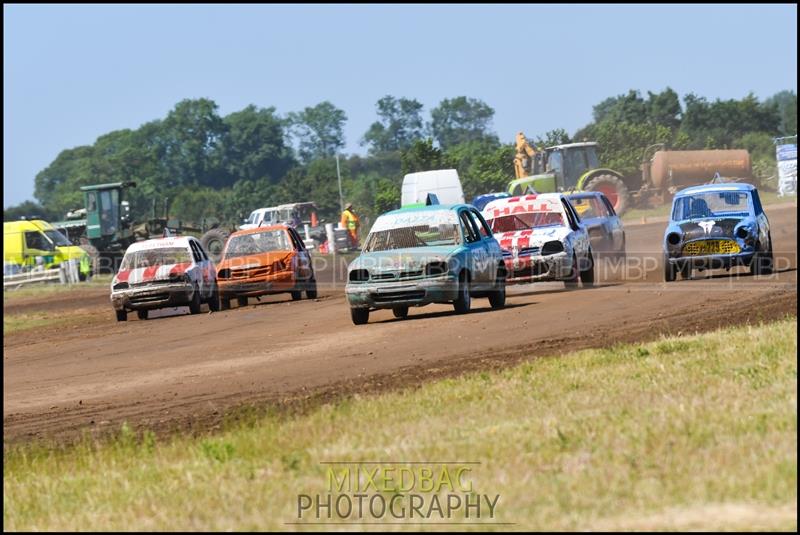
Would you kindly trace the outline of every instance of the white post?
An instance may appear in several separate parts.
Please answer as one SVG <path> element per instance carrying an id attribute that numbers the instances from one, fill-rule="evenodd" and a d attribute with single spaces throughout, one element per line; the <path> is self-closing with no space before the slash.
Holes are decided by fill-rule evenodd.
<path id="1" fill-rule="evenodd" d="M 67 278 L 66 267 L 64 263 L 63 263 L 59 265 L 59 280 L 61 284 L 67 284 Z"/>
<path id="2" fill-rule="evenodd" d="M 325 224 L 325 229 L 329 246 L 329 253 L 335 252 L 336 246 L 334 227 L 332 223 Z"/>
<path id="3" fill-rule="evenodd" d="M 339 156 L 337 152 L 336 157 L 336 161 L 337 175 L 339 191 L 340 203 L 340 212 L 344 211 L 344 207 L 342 189 L 340 171 L 339 160 Z"/>
<path id="4" fill-rule="evenodd" d="M 304 230 L 305 238 L 306 240 L 310 240 L 310 229 L 309 224 L 305 223 L 304 224 Z"/>

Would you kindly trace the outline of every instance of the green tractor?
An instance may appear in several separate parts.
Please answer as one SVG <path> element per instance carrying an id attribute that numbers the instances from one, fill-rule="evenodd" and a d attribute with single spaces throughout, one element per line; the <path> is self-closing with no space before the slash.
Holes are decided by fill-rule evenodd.
<path id="1" fill-rule="evenodd" d="M 179 220 L 168 217 L 168 201 L 164 198 L 164 216 L 156 217 L 156 200 L 153 200 L 152 217 L 141 223 L 134 223 L 131 219 L 129 202 L 124 199 L 126 190 L 137 186 L 135 182 L 129 181 L 86 186 L 80 188 L 84 196 L 84 208 L 70 213 L 67 220 L 52 225 L 68 236 L 72 242 L 79 245 L 89 252 L 95 262 L 95 273 L 115 269 L 116 260 L 121 258 L 128 246 L 137 241 L 163 236 L 167 230 L 173 234 L 189 233 L 200 234 L 206 229 L 185 224 Z M 110 265 L 106 265 L 106 259 L 110 259 Z M 98 260 L 103 260 L 98 266 Z"/>
<path id="2" fill-rule="evenodd" d="M 532 148 L 523 134 L 519 133 L 517 137 L 517 153 L 515 157 L 515 167 L 516 179 L 510 182 L 508 191 L 513 196 L 525 194 L 531 188 L 538 193 L 554 192 L 589 191 L 600 191 L 607 197 L 618 214 L 622 214 L 628 207 L 630 200 L 630 194 L 621 173 L 611 169 L 601 167 L 597 153 L 597 142 L 572 143 L 548 147 L 541 152 Z"/>

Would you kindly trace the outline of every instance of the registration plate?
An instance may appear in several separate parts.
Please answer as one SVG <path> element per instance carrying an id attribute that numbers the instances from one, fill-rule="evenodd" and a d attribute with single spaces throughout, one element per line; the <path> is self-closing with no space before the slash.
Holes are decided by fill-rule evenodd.
<path id="1" fill-rule="evenodd" d="M 697 256 L 717 254 L 734 254 L 741 251 L 737 243 L 731 240 L 702 240 L 686 244 L 683 249 L 683 254 L 687 256 Z"/>

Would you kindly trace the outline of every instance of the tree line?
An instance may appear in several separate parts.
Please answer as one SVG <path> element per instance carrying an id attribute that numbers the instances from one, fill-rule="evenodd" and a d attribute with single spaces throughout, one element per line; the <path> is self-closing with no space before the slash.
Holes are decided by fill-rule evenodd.
<path id="1" fill-rule="evenodd" d="M 345 146 L 346 113 L 328 101 L 281 116 L 274 107 L 263 108 L 252 105 L 222 117 L 215 102 L 205 98 L 182 100 L 162 119 L 151 121 L 134 130 L 117 130 L 99 137 L 94 144 L 64 150 L 35 177 L 35 199 L 4 210 L 4 220 L 38 216 L 57 221 L 83 204 L 80 185 L 136 180 L 138 187 L 128 191 L 134 220 L 148 218 L 154 198 L 160 208 L 165 197 L 170 200 L 170 216 L 197 223 L 205 218 L 235 222 L 256 208 L 290 202 L 315 201 L 324 219 L 335 220 L 340 210 L 335 157 Z M 504 190 L 513 173 L 514 144 L 501 142 L 492 125 L 495 110 L 482 100 L 461 96 L 443 100 L 425 116 L 424 107 L 417 99 L 387 95 L 376 102 L 376 119 L 359 140 L 367 154 L 339 156 L 345 200 L 353 202 L 358 212 L 370 218 L 399 205 L 401 177 L 408 172 L 450 167 L 458 169 L 468 201 L 477 194 Z M 637 173 L 643 149 L 656 142 L 674 149 L 746 148 L 751 151 L 756 171 L 766 177 L 775 172 L 773 136 L 796 134 L 796 94 L 785 90 L 761 102 L 751 94 L 739 100 L 708 100 L 690 93 L 681 98 L 669 87 L 659 93 L 633 91 L 605 99 L 593 107 L 593 120 L 571 136 L 562 128 L 534 135 L 533 141 L 540 146 L 587 140 L 597 141 L 602 164 L 626 174 Z"/>

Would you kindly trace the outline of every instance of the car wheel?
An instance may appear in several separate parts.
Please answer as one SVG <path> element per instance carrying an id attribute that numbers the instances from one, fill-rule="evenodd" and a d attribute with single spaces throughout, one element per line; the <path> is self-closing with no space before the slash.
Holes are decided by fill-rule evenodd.
<path id="1" fill-rule="evenodd" d="M 573 289 L 577 287 L 579 279 L 580 272 L 578 266 L 577 258 L 574 252 L 573 254 L 572 261 L 571 275 L 568 279 L 564 281 L 565 287 L 569 289 Z"/>
<path id="2" fill-rule="evenodd" d="M 466 272 L 462 272 L 459 278 L 458 298 L 453 303 L 456 313 L 462 314 L 470 311 L 471 307 L 471 296 L 469 290 L 469 278 Z"/>
<path id="3" fill-rule="evenodd" d="M 230 308 L 231 303 L 231 299 L 227 297 L 222 297 L 220 300 L 221 309 L 224 310 L 229 310 Z"/>
<path id="4" fill-rule="evenodd" d="M 291 297 L 293 301 L 301 300 L 302 296 L 302 291 L 300 290 L 293 290 L 295 291 L 291 291 Z"/>
<path id="5" fill-rule="evenodd" d="M 248 304 L 248 298 L 244 296 L 239 296 L 241 297 L 237 297 L 237 302 L 239 307 L 246 307 Z"/>
<path id="6" fill-rule="evenodd" d="M 137 316 L 139 320 L 147 320 L 148 318 L 148 310 L 138 310 L 137 312 Z"/>
<path id="7" fill-rule="evenodd" d="M 686 262 L 681 266 L 680 273 L 681 271 L 681 276 L 683 280 L 687 280 L 691 279 L 692 273 L 692 267 L 690 262 Z"/>
<path id="8" fill-rule="evenodd" d="M 351 308 L 351 316 L 352 322 L 356 325 L 360 325 L 368 323 L 370 310 L 369 309 L 363 308 Z"/>
<path id="9" fill-rule="evenodd" d="M 316 279 L 312 277 L 307 283 L 306 294 L 307 299 L 316 299 L 318 295 L 317 290 L 317 284 Z"/>
<path id="10" fill-rule="evenodd" d="M 117 321 L 123 321 L 121 322 L 127 321 L 127 311 L 123 310 L 117 310 L 116 313 L 116 317 Z"/>
<path id="11" fill-rule="evenodd" d="M 195 287 L 194 290 L 192 300 L 189 305 L 191 315 L 192 314 L 199 314 L 201 311 L 201 298 L 199 288 Z"/>
<path id="12" fill-rule="evenodd" d="M 506 279 L 505 268 L 498 269 L 495 287 L 489 294 L 489 299 L 491 307 L 495 309 L 503 308 L 505 306 L 506 296 Z"/>
<path id="13" fill-rule="evenodd" d="M 394 317 L 397 318 L 402 319 L 407 317 L 408 316 L 409 308 L 408 306 L 398 306 L 400 307 L 396 307 L 392 308 Z"/>
<path id="14" fill-rule="evenodd" d="M 675 280 L 676 276 L 676 271 L 675 266 L 671 263 L 666 255 L 665 255 L 663 260 L 664 264 L 664 278 L 665 282 L 671 282 Z"/>
<path id="15" fill-rule="evenodd" d="M 210 311 L 215 312 L 220 310 L 220 303 L 219 292 L 217 284 L 215 283 L 208 301 L 208 306 Z"/>
<path id="16" fill-rule="evenodd" d="M 591 250 L 589 250 L 587 254 L 587 258 L 585 261 L 586 265 L 586 269 L 580 271 L 580 279 L 584 287 L 592 287 L 594 283 L 594 262 Z"/>

